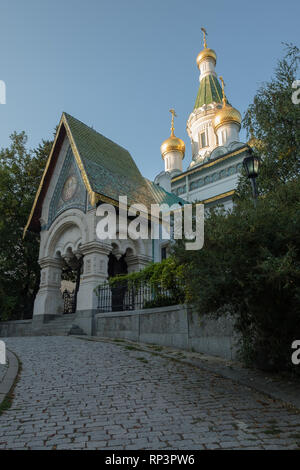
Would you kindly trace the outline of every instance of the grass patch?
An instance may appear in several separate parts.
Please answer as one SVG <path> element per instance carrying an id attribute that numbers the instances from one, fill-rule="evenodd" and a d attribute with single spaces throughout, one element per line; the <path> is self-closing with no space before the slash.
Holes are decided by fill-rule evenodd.
<path id="1" fill-rule="evenodd" d="M 162 354 L 158 354 L 161 352 L 157 351 L 159 352 L 151 351 L 147 351 L 148 354 L 150 354 L 155 357 L 165 357 L 160 355 Z"/>
<path id="2" fill-rule="evenodd" d="M 125 349 L 130 350 L 136 351 L 140 351 L 140 349 L 134 346 L 125 346 Z"/>
<path id="3" fill-rule="evenodd" d="M 0 416 L 2 415 L 4 411 L 8 410 L 11 406 L 13 397 L 9 396 L 11 394 L 8 394 L 4 399 L 0 405 Z"/>
<path id="4" fill-rule="evenodd" d="M 136 359 L 144 363 L 148 363 L 149 361 L 143 357 L 137 357 Z"/>
<path id="5" fill-rule="evenodd" d="M 75 338 L 81 340 L 86 341 L 95 342 L 95 340 L 91 338 L 76 337 L 78 338 Z"/>
<path id="6" fill-rule="evenodd" d="M 289 437 L 291 438 L 300 439 L 300 433 L 293 433 L 295 434 L 290 434 Z"/>
<path id="7" fill-rule="evenodd" d="M 191 423 L 191 424 L 195 424 L 203 422 L 203 419 L 199 418 L 194 419 Z"/>
<path id="8" fill-rule="evenodd" d="M 272 428 L 262 431 L 264 434 L 271 435 L 276 435 L 281 433 L 281 430 L 276 428 Z"/>
<path id="9" fill-rule="evenodd" d="M 150 345 L 152 346 L 148 346 L 155 351 L 162 351 L 163 349 L 163 347 L 158 345 Z"/>

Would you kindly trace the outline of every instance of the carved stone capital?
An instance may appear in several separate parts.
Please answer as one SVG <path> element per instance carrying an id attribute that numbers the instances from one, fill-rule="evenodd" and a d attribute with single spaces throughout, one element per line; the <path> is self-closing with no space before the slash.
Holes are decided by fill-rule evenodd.
<path id="1" fill-rule="evenodd" d="M 80 250 L 83 255 L 95 254 L 95 253 L 107 255 L 111 252 L 112 248 L 110 244 L 102 242 L 94 241 L 86 243 L 80 246 Z"/>
<path id="2" fill-rule="evenodd" d="M 48 257 L 44 258 L 40 258 L 39 262 L 41 269 L 49 268 L 53 268 L 62 269 L 63 265 L 63 260 L 60 258 L 55 258 Z"/>

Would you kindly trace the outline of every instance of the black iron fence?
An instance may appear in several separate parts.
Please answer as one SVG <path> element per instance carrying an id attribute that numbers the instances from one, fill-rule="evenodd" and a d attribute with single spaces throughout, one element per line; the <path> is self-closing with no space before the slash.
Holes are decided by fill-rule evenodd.
<path id="1" fill-rule="evenodd" d="M 173 305 L 184 302 L 184 297 L 183 290 L 179 284 L 169 289 L 156 285 L 154 286 L 147 282 L 142 282 L 137 286 L 130 286 L 125 282 L 112 285 L 106 283 L 97 287 L 96 294 L 98 297 L 98 311 L 103 313 L 107 312 L 135 310 L 140 309 Z"/>
<path id="2" fill-rule="evenodd" d="M 70 293 L 67 289 L 63 291 L 62 297 L 63 295 L 63 306 L 64 304 L 63 313 L 65 314 L 69 314 L 75 313 L 76 309 L 76 295 L 75 291 L 71 292 Z"/>

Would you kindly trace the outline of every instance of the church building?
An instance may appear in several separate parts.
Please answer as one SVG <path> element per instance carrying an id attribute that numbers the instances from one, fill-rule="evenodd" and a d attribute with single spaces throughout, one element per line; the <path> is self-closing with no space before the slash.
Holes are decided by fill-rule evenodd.
<path id="1" fill-rule="evenodd" d="M 40 287 L 34 303 L 34 321 L 43 323 L 64 313 L 64 301 L 60 290 L 64 273 L 74 272 L 74 286 L 72 312 L 76 312 L 77 318 L 92 318 L 97 311 L 97 299 L 95 288 L 111 276 L 142 270 L 150 261 L 159 261 L 166 256 L 167 245 L 165 240 L 131 239 L 123 236 L 117 228 L 116 239 L 98 240 L 96 233 L 97 218 L 96 211 L 100 204 L 111 204 L 119 212 L 119 196 L 127 196 L 128 205 L 142 203 L 149 209 L 152 204 L 183 205 L 190 201 L 201 201 L 208 207 L 218 203 L 230 208 L 242 161 L 249 149 L 248 145 L 238 142 L 241 119 L 240 113 L 230 105 L 225 95 L 223 78 L 221 87 L 215 71 L 216 53 L 208 47 L 204 35 L 204 48 L 196 58 L 200 73 L 200 85 L 194 108 L 188 119 L 187 130 L 192 146 L 192 161 L 183 172 L 182 163 L 185 152 L 185 145 L 182 139 L 175 137 L 174 123 L 175 111 L 171 109 L 172 117 L 171 136 L 160 146 L 165 168 L 152 182 L 142 176 L 129 152 L 85 124 L 66 113 L 62 115 L 55 138 L 24 233 L 28 230 L 40 233 L 39 263 L 41 267 Z"/>

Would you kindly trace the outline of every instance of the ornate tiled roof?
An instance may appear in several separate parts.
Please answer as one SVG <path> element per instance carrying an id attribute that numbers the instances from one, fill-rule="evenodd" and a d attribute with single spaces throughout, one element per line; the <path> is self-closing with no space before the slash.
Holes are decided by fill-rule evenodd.
<path id="1" fill-rule="evenodd" d="M 56 163 L 64 136 L 68 136 L 72 150 L 81 173 L 82 178 L 89 193 L 92 204 L 100 200 L 118 205 L 119 196 L 127 196 L 129 205 L 136 203 L 143 203 L 150 210 L 151 204 L 160 203 L 166 203 L 171 204 L 178 203 L 185 204 L 183 200 L 144 178 L 141 174 L 129 152 L 125 149 L 67 113 L 63 113 L 56 136 L 34 203 L 29 219 L 24 231 L 28 229 L 35 231 L 40 229 L 39 219 L 41 215 L 41 209 Z"/>
<path id="2" fill-rule="evenodd" d="M 77 149 L 89 180 L 92 190 L 96 193 L 118 201 L 119 196 L 127 196 L 129 203 L 144 203 L 147 207 L 154 203 L 170 202 L 173 203 L 183 201 L 143 177 L 130 154 L 127 150 L 112 141 L 68 114 L 64 113 Z"/>
<path id="3" fill-rule="evenodd" d="M 202 79 L 200 83 L 198 92 L 194 108 L 195 109 L 202 107 L 205 104 L 209 104 L 214 102 L 218 103 L 222 103 L 222 89 L 218 79 L 215 75 L 209 74 Z"/>
<path id="4" fill-rule="evenodd" d="M 155 203 L 160 204 L 167 204 L 170 206 L 174 204 L 178 204 L 183 205 L 187 203 L 187 201 L 186 201 L 172 193 L 168 192 L 156 184 L 149 180 L 145 178 L 146 181 L 150 191 L 155 201 Z"/>

